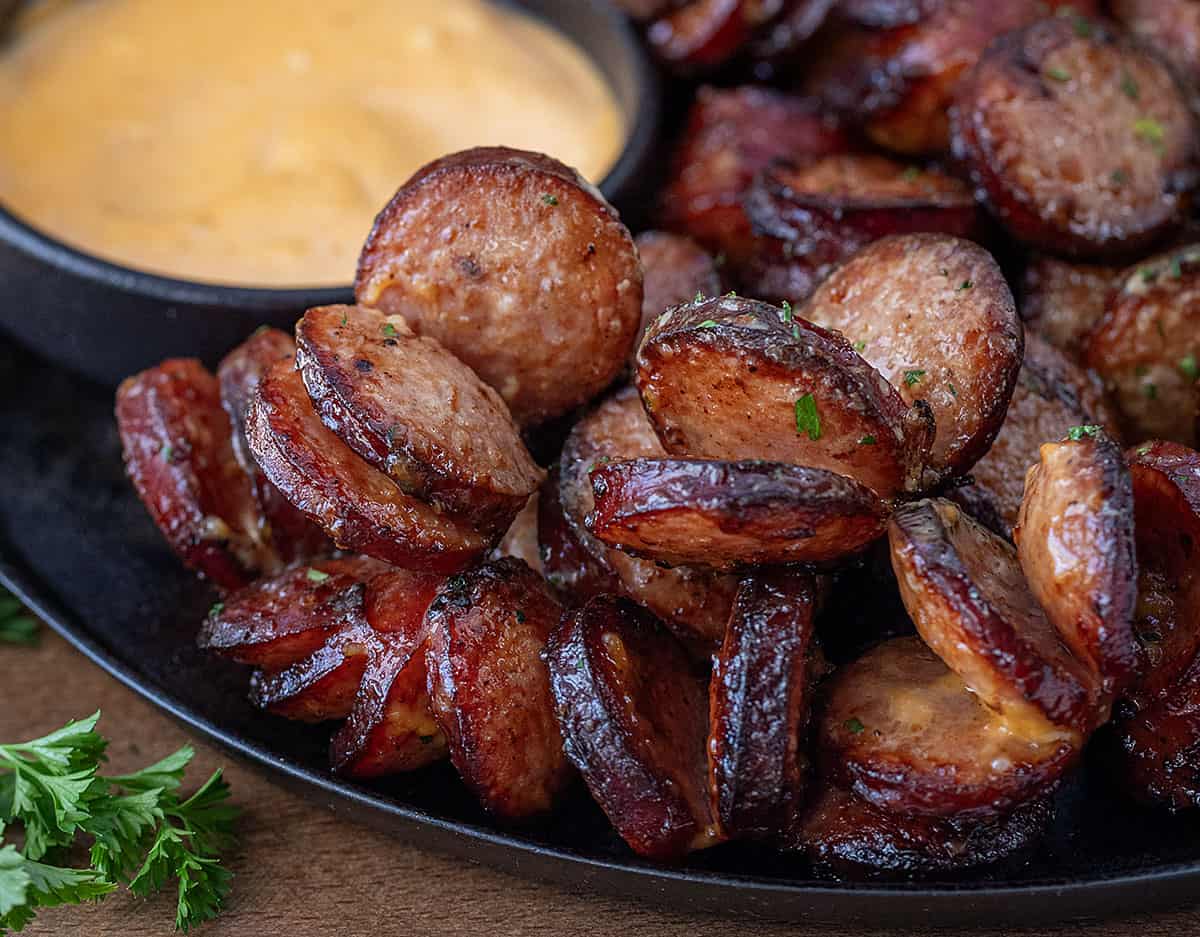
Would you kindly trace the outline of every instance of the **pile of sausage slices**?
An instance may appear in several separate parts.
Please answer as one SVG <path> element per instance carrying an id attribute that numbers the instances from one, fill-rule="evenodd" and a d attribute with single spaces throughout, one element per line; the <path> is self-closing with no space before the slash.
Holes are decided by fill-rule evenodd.
<path id="1" fill-rule="evenodd" d="M 1124 25 L 1050 4 L 876 0 L 786 6 L 835 16 L 840 42 L 822 42 L 801 92 L 758 85 L 698 88 L 656 209 L 659 228 L 635 239 L 597 190 L 551 157 L 492 147 L 447 156 L 418 172 L 381 212 L 359 258 L 355 305 L 308 309 L 291 335 L 264 328 L 228 354 L 214 376 L 195 360 L 170 360 L 123 383 L 116 408 L 130 478 L 172 547 L 224 594 L 199 631 L 201 647 L 254 668 L 252 702 L 282 718 L 338 724 L 329 747 L 332 770 L 353 780 L 378 778 L 448 758 L 487 810 L 504 823 L 546 815 L 582 782 L 635 852 L 664 861 L 739 838 L 802 854 L 817 874 L 851 878 L 949 876 L 1027 858 L 1048 826 L 1057 788 L 1089 748 L 1111 783 L 1133 799 L 1176 810 L 1200 805 L 1200 453 L 1196 453 L 1200 331 L 1200 244 L 1190 219 L 1199 145 L 1191 77 L 1141 20 L 1172 3 L 1115 3 Z M 772 3 L 644 3 L 652 39 L 715 8 L 766 9 Z M 849 88 L 848 68 L 889 75 L 849 113 L 830 102 Z"/>

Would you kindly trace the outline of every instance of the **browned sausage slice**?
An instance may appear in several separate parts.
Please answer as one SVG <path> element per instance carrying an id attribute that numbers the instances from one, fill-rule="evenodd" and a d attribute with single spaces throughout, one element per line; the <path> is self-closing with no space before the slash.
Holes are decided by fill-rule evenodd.
<path id="1" fill-rule="evenodd" d="M 560 498 L 559 467 L 555 466 L 551 471 L 539 495 L 538 518 L 538 540 L 545 578 L 566 605 L 578 605 L 598 595 L 623 591 L 614 572 L 602 563 L 579 539 L 565 516 Z"/>
<path id="2" fill-rule="evenodd" d="M 753 236 L 740 200 L 756 174 L 776 158 L 804 159 L 847 150 L 848 140 L 833 120 L 820 112 L 815 101 L 756 85 L 749 85 L 731 89 L 701 87 L 696 95 L 661 198 L 660 222 L 666 229 L 687 234 L 737 267 L 753 246 Z"/>
<path id="3" fill-rule="evenodd" d="M 1004 716 L 1013 735 L 1022 739 L 1056 744 L 1063 738 L 1077 741 L 1105 719 L 1098 678 L 1069 651 L 1032 596 L 1012 545 L 991 533 L 947 501 L 939 499 L 904 505 L 893 514 L 889 527 L 893 563 L 904 604 L 924 640 L 986 705 Z"/>
<path id="4" fill-rule="evenodd" d="M 1146 247 L 1181 221 L 1188 203 L 1187 192 L 1196 185 L 1197 127 L 1185 97 L 1166 65 L 1135 41 L 1099 22 L 1058 17 L 1043 20 L 996 40 L 959 91 L 952 119 L 955 155 L 965 162 L 993 212 L 1015 238 L 1041 249 L 1084 259 L 1128 255 Z"/>
<path id="5" fill-rule="evenodd" d="M 828 562 L 858 553 L 882 534 L 887 508 L 871 490 L 835 472 L 779 463 L 641 459 L 600 464 L 591 471 L 595 510 L 588 516 L 588 527 L 604 543 L 658 562 L 725 569 L 748 565 Z"/>
<path id="6" fill-rule="evenodd" d="M 1073 263 L 1046 255 L 1038 255 L 1031 260 L 1024 274 L 1020 312 L 1026 324 L 1075 362 L 1080 359 L 1089 334 L 1104 315 L 1108 294 L 1119 278 L 1120 269 L 1104 265 Z"/>
<path id="7" fill-rule="evenodd" d="M 263 521 L 248 478 L 234 456 L 230 423 L 221 405 L 218 381 L 195 359 L 172 359 L 122 382 L 116 394 L 116 416 L 124 453 L 125 469 L 139 496 L 163 536 L 184 562 L 223 590 L 235 590 L 249 583 L 258 572 L 272 572 L 280 565 L 272 547 L 262 539 Z"/>
<path id="8" fill-rule="evenodd" d="M 716 844 L 721 839 L 708 797 L 705 747 L 707 732 L 707 686 L 681 646 L 651 615 L 630 603 L 609 597 L 597 597 L 578 610 L 566 612 L 546 648 L 558 718 L 569 759 L 580 771 L 590 791 L 620 835 L 636 853 L 652 858 L 669 859 Z"/>
<path id="9" fill-rule="evenodd" d="M 1106 313 L 1088 339 L 1085 360 L 1111 386 L 1129 439 L 1165 438 L 1188 445 L 1196 444 L 1193 387 L 1200 369 L 1200 243 L 1163 253 L 1127 271 L 1112 295 Z"/>
<path id="10" fill-rule="evenodd" d="M 656 614 L 689 645 L 708 653 L 717 648 L 722 638 L 737 585 L 736 577 L 684 566 L 669 569 L 603 544 L 586 528 L 586 518 L 594 507 L 590 471 L 610 460 L 665 457 L 665 453 L 643 409 L 636 388 L 625 387 L 606 399 L 574 427 L 564 446 L 561 458 L 559 499 L 574 541 L 612 575 L 600 577 L 593 568 L 587 577 L 595 590 L 622 593 Z M 576 567 L 581 573 L 591 565 L 583 563 Z"/>
<path id="11" fill-rule="evenodd" d="M 488 534 L 501 535 L 541 481 L 541 472 L 530 456 L 502 398 L 463 363 L 433 339 L 415 335 L 402 318 L 359 307 L 327 306 L 308 310 L 297 326 L 297 364 L 319 417 L 357 454 L 392 478 L 402 490 L 442 508 L 460 522 Z"/>
<path id="12" fill-rule="evenodd" d="M 1194 661 L 1200 648 L 1200 566 L 1196 559 L 1196 544 L 1200 542 L 1200 453 L 1171 442 L 1153 442 L 1128 451 L 1135 505 L 1136 545 L 1140 575 L 1138 608 L 1135 628 L 1142 651 L 1141 677 L 1131 693 L 1136 700 L 1153 701 L 1167 692 Z"/>
<path id="13" fill-rule="evenodd" d="M 265 477 L 250 451 L 246 435 L 246 420 L 253 396 L 264 373 L 277 361 L 295 360 L 296 348 L 292 337 L 276 329 L 262 327 L 223 358 L 217 372 L 222 402 L 233 428 L 232 444 L 235 456 L 249 478 L 266 522 L 270 541 L 284 563 L 290 563 L 331 552 L 332 545 L 319 528 L 293 507 Z"/>
<path id="14" fill-rule="evenodd" d="M 713 257 L 691 238 L 682 235 L 650 230 L 637 236 L 636 242 L 644 271 L 644 294 L 642 324 L 634 347 L 635 351 L 649 323 L 668 308 L 691 300 L 698 295 L 713 296 L 722 293 L 722 282 Z"/>
<path id="15" fill-rule="evenodd" d="M 665 447 L 674 456 L 735 461 L 759 459 L 821 468 L 849 476 L 886 498 L 917 487 L 928 449 L 932 422 L 927 411 L 911 410 L 888 381 L 856 353 L 847 340 L 779 308 L 732 295 L 672 309 L 653 322 L 639 350 L 637 382 L 646 409 Z"/>
<path id="16" fill-rule="evenodd" d="M 1032 594 L 1076 657 L 1089 663 L 1101 678 L 1109 702 L 1131 684 L 1139 661 L 1134 629 L 1138 582 L 1132 481 L 1121 450 L 1097 427 L 1083 427 L 1072 431 L 1070 439 L 1041 446 L 1040 461 L 1028 473 L 1018 527 L 1015 532 L 1019 559 Z"/>
<path id="17" fill-rule="evenodd" d="M 349 717 L 331 740 L 330 759 L 333 770 L 349 777 L 366 779 L 415 770 L 447 756 L 447 741 L 433 715 L 427 689 L 427 651 L 430 638 L 425 615 L 442 582 L 442 577 L 396 569 L 371 580 L 366 593 L 366 616 L 375 636 L 367 665 Z"/>
<path id="18" fill-rule="evenodd" d="M 358 621 L 335 632 L 319 649 L 303 660 L 280 671 L 257 671 L 251 679 L 250 699 L 255 705 L 276 715 L 291 720 L 315 723 L 346 718 L 351 713 L 367 665 L 377 642 L 360 609 L 357 616 Z"/>
<path id="19" fill-rule="evenodd" d="M 399 566 L 451 573 L 468 565 L 486 551 L 490 542 L 473 530 L 461 526 L 418 499 L 404 494 L 386 475 L 363 461 L 322 423 L 314 411 L 299 373 L 284 361 L 275 365 L 262 380 L 248 419 L 248 437 L 252 451 L 268 479 L 279 488 L 294 505 L 321 526 L 340 548 L 367 554 Z"/>
<path id="20" fill-rule="evenodd" d="M 760 299 L 801 302 L 841 264 L 865 246 L 885 236 L 917 232 L 936 232 L 963 237 L 978 237 L 981 217 L 970 189 L 963 182 L 932 168 L 924 169 L 872 154 L 837 154 L 800 164 L 777 162 L 758 175 L 744 198 L 745 209 L 759 238 L 741 276 L 742 288 Z"/>
<path id="21" fill-rule="evenodd" d="M 293 567 L 275 576 L 259 580 L 213 607 L 197 638 L 198 646 L 244 664 L 251 664 L 271 671 L 286 668 L 318 650 L 334 632 L 357 621 L 362 611 L 364 584 L 387 569 L 386 564 L 366 557 L 351 557 L 343 559 L 327 559 Z"/>
<path id="22" fill-rule="evenodd" d="M 1099 425 L 1112 437 L 1118 432 L 1115 418 L 1109 408 L 1098 380 L 1032 331 L 1025 332 L 1025 355 L 1003 425 L 990 449 L 972 469 L 974 486 L 954 491 L 950 497 L 997 532 L 1008 537 L 1016 523 L 1023 495 L 1025 473 L 1037 461 L 1039 448 L 1043 443 L 1061 439 L 1074 427 Z"/>
<path id="23" fill-rule="evenodd" d="M 405 317 L 417 333 L 436 339 L 501 394 L 518 423 L 529 426 L 569 411 L 602 391 L 624 366 L 641 319 L 642 274 L 632 237 L 604 197 L 575 171 L 546 156 L 503 148 L 481 148 L 447 156 L 422 168 L 396 194 L 377 219 L 360 257 L 355 289 L 359 304 Z"/>
<path id="24" fill-rule="evenodd" d="M 1177 76 L 1189 94 L 1194 114 L 1200 115 L 1200 9 L 1193 0 L 1113 0 L 1110 4 L 1112 15 L 1131 33 L 1146 42 L 1172 65 Z"/>
<path id="25" fill-rule="evenodd" d="M 929 464 L 940 475 L 965 474 L 989 449 L 1004 420 L 1023 357 L 1023 331 L 1011 293 L 996 262 L 988 252 L 974 243 L 944 235 L 920 234 L 885 238 L 867 247 L 831 276 L 800 311 L 808 319 L 846 335 L 863 357 L 882 373 L 910 404 L 920 399 L 930 406 L 938 427 Z"/>
<path id="26" fill-rule="evenodd" d="M 1046 791 L 1075 761 L 1080 753 L 1079 739 L 1068 732 L 1051 732 L 1032 739 L 1009 724 L 1002 715 L 989 708 L 917 637 L 905 637 L 887 641 L 838 671 L 827 686 L 819 726 L 819 744 L 825 770 L 868 801 L 890 812 L 913 815 L 978 819 L 1004 815 L 1023 802 Z"/>
<path id="27" fill-rule="evenodd" d="M 742 581 L 721 650 L 716 657 L 709 692 L 709 781 L 714 813 L 727 835 L 774 839 L 785 835 L 796 823 L 806 790 L 808 759 L 805 743 L 814 685 L 823 673 L 823 659 L 813 630 L 818 588 L 811 574 L 797 570 L 772 570 L 753 574 Z"/>
<path id="28" fill-rule="evenodd" d="M 1042 796 L 1021 805 L 1003 818 L 977 822 L 946 818 L 904 816 L 884 811 L 833 785 L 823 784 L 806 810 L 797 845 L 804 851 L 819 877 L 855 880 L 902 880 L 954 876 L 1010 861 L 1018 863 L 1032 852 L 1045 834 L 1053 815 L 1051 799 Z"/>
<path id="29" fill-rule="evenodd" d="M 652 23 L 646 34 L 649 44 L 663 63 L 680 72 L 689 72 L 716 68 L 732 59 L 750 39 L 753 31 L 752 9 L 760 5 L 750 0 L 690 0 L 686 4 Z"/>
<path id="30" fill-rule="evenodd" d="M 541 655 L 551 632 L 558 624 L 562 609 L 551 596 L 542 578 L 519 560 L 505 557 L 449 579 L 429 609 L 430 642 L 428 686 L 434 714 L 448 739 L 451 761 L 487 810 L 504 819 L 515 820 L 551 811 L 572 777 L 556 719 L 547 666 Z"/>

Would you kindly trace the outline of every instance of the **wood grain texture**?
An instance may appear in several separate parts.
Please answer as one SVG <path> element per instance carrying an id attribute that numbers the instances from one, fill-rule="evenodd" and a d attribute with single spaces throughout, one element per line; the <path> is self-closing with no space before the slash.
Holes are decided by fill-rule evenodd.
<path id="1" fill-rule="evenodd" d="M 252 770 L 193 740 L 199 752 L 187 782 L 190 788 L 215 767 L 225 763 L 236 801 L 243 809 L 240 852 L 229 863 L 236 874 L 232 898 L 223 917 L 197 931 L 203 937 L 325 937 L 483 934 L 492 937 L 570 937 L 595 934 L 634 937 L 770 937 L 843 934 L 841 930 L 800 925 L 790 927 L 657 911 L 648 905 L 581 895 L 414 850 L 401 841 L 348 823 L 325 808 L 283 791 Z M 113 772 L 136 769 L 175 749 L 189 738 L 177 725 L 87 661 L 47 631 L 37 648 L 0 647 L 0 740 L 32 737 L 100 707 L 104 713 L 100 728 L 111 739 L 110 768 Z M 97 906 L 44 910 L 26 934 L 44 937 L 167 937 L 172 931 L 174 895 L 164 895 L 141 903 L 120 892 Z M 1028 932 L 1036 937 L 1127 937 L 1172 937 L 1200 933 L 1200 910 L 1181 911 L 1101 924 L 1079 924 Z M 920 935 L 931 931 L 916 919 L 906 934 Z M 983 937 L 999 937 L 1012 931 L 977 931 Z"/>

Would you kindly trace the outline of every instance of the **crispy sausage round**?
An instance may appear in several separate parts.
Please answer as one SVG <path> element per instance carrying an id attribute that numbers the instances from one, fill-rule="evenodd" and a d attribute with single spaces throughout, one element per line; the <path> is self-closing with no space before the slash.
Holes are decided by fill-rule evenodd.
<path id="1" fill-rule="evenodd" d="M 917 637 L 902 637 L 885 642 L 836 672 L 825 691 L 817 735 L 824 771 L 870 802 L 893 813 L 977 820 L 1004 815 L 1029 798 L 1045 793 L 1078 758 L 1081 747 L 1071 733 L 1052 733 L 1032 738 L 1012 727 L 1002 715 L 987 707 L 946 664 Z"/>
<path id="2" fill-rule="evenodd" d="M 1026 330 L 1024 359 L 1004 422 L 991 448 L 971 470 L 975 484 L 951 493 L 950 497 L 997 532 L 1008 537 L 1017 522 L 1027 469 L 1037 461 L 1039 448 L 1043 443 L 1060 439 L 1074 427 L 1099 425 L 1112 437 L 1118 432 L 1115 419 L 1107 404 L 1099 381 L 1033 332 Z"/>
<path id="3" fill-rule="evenodd" d="M 964 162 L 995 215 L 1016 239 L 1044 250 L 1085 259 L 1128 255 L 1148 246 L 1182 220 L 1197 173 L 1197 127 L 1185 97 L 1166 66 L 1139 44 L 1098 21 L 1058 17 L 1045 19 L 995 41 L 959 92 L 952 118 L 955 156 Z"/>
<path id="4" fill-rule="evenodd" d="M 447 741 L 432 713 L 427 687 L 427 654 L 430 634 L 425 615 L 441 584 L 443 577 L 405 570 L 393 570 L 376 576 L 368 583 L 365 599 L 365 615 L 374 634 L 368 661 L 348 719 L 330 739 L 330 764 L 335 772 L 357 779 L 369 779 L 417 769 L 447 757 Z"/>
<path id="5" fill-rule="evenodd" d="M 277 361 L 295 360 L 296 348 L 292 337 L 276 329 L 262 327 L 223 358 L 217 372 L 222 402 L 233 428 L 233 451 L 244 472 L 250 478 L 256 498 L 262 511 L 270 541 L 283 562 L 289 563 L 330 552 L 333 546 L 320 530 L 290 504 L 265 477 L 250 451 L 246 436 L 246 420 L 253 396 L 264 373 Z"/>
<path id="6" fill-rule="evenodd" d="M 720 253 L 736 268 L 752 246 L 753 236 L 740 200 L 756 174 L 773 160 L 784 157 L 799 160 L 847 150 L 847 138 L 832 119 L 821 113 L 815 101 L 756 85 L 727 89 L 702 86 L 697 92 L 661 198 L 660 223 L 667 229 L 689 235 L 709 249 Z"/>
<path id="7" fill-rule="evenodd" d="M 574 427 L 564 446 L 561 458 L 559 499 L 574 540 L 610 574 L 586 576 L 596 587 L 594 591 L 623 593 L 661 618 L 689 646 L 700 645 L 710 651 L 719 645 L 727 622 L 737 582 L 735 577 L 683 566 L 667 568 L 605 545 L 588 531 L 585 520 L 595 506 L 589 472 L 607 461 L 640 458 L 662 458 L 666 455 L 643 409 L 636 389 L 627 386 L 606 399 Z M 575 569 L 590 569 L 590 564 L 585 563 Z"/>
<path id="8" fill-rule="evenodd" d="M 742 580 L 721 650 L 716 657 L 709 692 L 708 772 L 713 811 L 726 835 L 773 839 L 786 835 L 796 824 L 806 789 L 808 758 L 805 745 L 814 685 L 823 673 L 823 660 L 813 627 L 818 588 L 812 574 L 791 568 L 759 571 Z"/>
<path id="9" fill-rule="evenodd" d="M 684 73 L 714 69 L 735 57 L 749 40 L 755 25 L 752 18 L 753 11 L 761 5 L 753 0 L 690 0 L 686 4 L 654 21 L 647 30 L 646 37 L 650 46 L 661 61 L 673 69 Z"/>
<path id="10" fill-rule="evenodd" d="M 637 854 L 667 860 L 717 843 L 721 839 L 708 797 L 705 747 L 707 731 L 707 685 L 680 645 L 651 615 L 629 602 L 600 596 L 577 610 L 566 612 L 546 648 L 558 719 L 569 759 L 580 771 L 590 791 L 620 835 Z"/>
<path id="11" fill-rule="evenodd" d="M 1080 359 L 1089 334 L 1104 314 L 1109 292 L 1116 283 L 1120 272 L 1118 268 L 1102 265 L 1073 263 L 1046 255 L 1037 255 L 1029 262 L 1024 275 L 1020 308 L 1022 318 L 1027 325 L 1074 361 Z"/>
<path id="12" fill-rule="evenodd" d="M 524 444 L 505 404 L 496 391 L 433 339 L 414 334 L 401 316 L 386 316 L 377 310 L 346 306 L 328 306 L 308 310 L 297 325 L 297 363 L 314 406 L 322 421 L 362 458 L 390 476 L 403 491 L 440 507 L 460 522 L 493 536 L 502 534 L 541 481 L 541 473 Z"/>
<path id="13" fill-rule="evenodd" d="M 1165 252 L 1127 271 L 1112 294 L 1105 314 L 1087 340 L 1085 360 L 1112 388 L 1129 440 L 1163 438 L 1189 445 L 1196 444 L 1193 386 L 1200 371 L 1200 243 Z"/>
<path id="14" fill-rule="evenodd" d="M 584 546 L 565 516 L 560 496 L 560 469 L 556 465 L 551 471 L 539 494 L 537 529 L 540 556 L 546 579 L 564 603 L 572 606 L 580 604 L 598 595 L 622 592 L 620 580 L 591 550 Z"/>
<path id="15" fill-rule="evenodd" d="M 905 505 L 896 511 L 889 525 L 892 559 L 904 604 L 924 640 L 986 705 L 1003 716 L 1014 736 L 1055 745 L 1062 739 L 1077 741 L 1104 720 L 1098 678 L 1069 651 L 1032 596 L 1012 545 L 991 533 L 946 500 L 937 499 Z"/>
<path id="16" fill-rule="evenodd" d="M 566 412 L 594 397 L 615 378 L 627 359 L 641 319 L 642 274 L 632 236 L 597 189 L 571 169 L 546 156 L 503 148 L 480 148 L 444 157 L 419 170 L 396 194 L 378 217 L 360 256 L 355 287 L 358 304 L 405 317 L 416 333 L 436 339 L 498 391 L 520 425 L 533 425 Z"/>
<path id="17" fill-rule="evenodd" d="M 1067 645 L 1099 674 L 1109 703 L 1132 683 L 1138 663 L 1138 649 L 1133 628 L 1138 582 L 1132 481 L 1121 450 L 1097 427 L 1085 427 L 1072 432 L 1070 439 L 1041 446 L 1039 463 L 1030 469 L 1015 536 L 1019 560 L 1032 594 Z"/>
<path id="18" fill-rule="evenodd" d="M 817 876 L 849 880 L 940 878 L 975 871 L 1007 861 L 1019 862 L 1030 854 L 1046 832 L 1053 815 L 1050 797 L 1040 797 L 1024 803 L 1002 818 L 979 822 L 948 818 L 902 816 L 879 809 L 860 798 L 825 782 L 807 807 L 796 845 L 805 852 Z"/>
<path id="19" fill-rule="evenodd" d="M 1192 0 L 1111 0 L 1109 5 L 1113 16 L 1131 33 L 1146 42 L 1169 62 L 1191 98 L 1193 112 L 1200 117 L 1200 7 Z"/>
<path id="20" fill-rule="evenodd" d="M 280 671 L 258 671 L 252 676 L 250 694 L 251 702 L 260 708 L 289 720 L 316 723 L 346 718 L 351 713 L 368 662 L 372 655 L 376 641 L 359 608 L 355 621 L 333 633 L 323 645 L 306 658 Z"/>
<path id="21" fill-rule="evenodd" d="M 299 373 L 285 362 L 278 362 L 263 378 L 248 418 L 248 438 L 252 450 L 266 477 L 299 509 L 321 526 L 340 548 L 371 555 L 396 565 L 439 572 L 453 572 L 471 563 L 488 549 L 489 541 L 475 531 L 458 524 L 421 501 L 402 492 L 387 475 L 364 462 L 320 421 L 313 409 Z"/>
<path id="22" fill-rule="evenodd" d="M 938 426 L 929 464 L 935 473 L 946 476 L 965 474 L 991 447 L 1007 412 L 1024 354 L 1024 334 L 1011 293 L 997 264 L 987 251 L 971 242 L 944 235 L 916 234 L 882 239 L 866 248 L 826 280 L 801 311 L 806 318 L 845 335 L 864 358 L 886 377 L 909 404 L 919 400 L 929 405 Z"/>
<path id="23" fill-rule="evenodd" d="M 933 168 L 923 169 L 873 154 L 837 154 L 803 164 L 776 162 L 759 174 L 744 198 L 745 210 L 759 238 L 739 277 L 743 289 L 757 298 L 801 302 L 839 265 L 866 245 L 888 235 L 916 232 L 938 232 L 964 237 L 978 237 L 981 217 L 970 190 L 964 183 Z"/>
<path id="24" fill-rule="evenodd" d="M 713 257 L 703 247 L 687 236 L 658 231 L 649 231 L 637 236 L 636 241 L 644 272 L 644 293 L 642 321 L 634 347 L 635 352 L 649 323 L 668 308 L 691 300 L 697 296 L 714 296 L 722 293 L 722 281 Z"/>
<path id="25" fill-rule="evenodd" d="M 887 380 L 857 354 L 846 339 L 791 314 L 790 309 L 728 296 L 669 310 L 651 325 L 639 351 L 637 382 L 646 409 L 665 448 L 673 455 L 735 461 L 759 459 L 821 468 L 847 475 L 886 498 L 918 486 L 931 436 L 931 418 L 927 410 L 910 409 Z"/>
<path id="26" fill-rule="evenodd" d="M 826 470 L 769 462 L 725 462 L 660 459 L 640 459 L 597 465 L 591 473 L 595 508 L 586 521 L 591 531 L 605 543 L 658 562 L 725 569 L 748 565 L 827 562 L 855 554 L 879 537 L 885 527 L 886 507 L 872 491 L 848 478 Z"/>
<path id="27" fill-rule="evenodd" d="M 428 688 L 434 715 L 448 738 L 451 761 L 488 812 L 507 820 L 516 820 L 551 811 L 572 777 L 556 719 L 547 666 L 541 655 L 551 631 L 557 626 L 562 611 L 541 578 L 520 560 L 503 557 L 448 580 L 426 614 L 430 629 Z"/>
<path id="28" fill-rule="evenodd" d="M 198 646 L 238 662 L 272 670 L 282 669 L 295 663 L 317 650 L 335 631 L 355 622 L 362 606 L 365 583 L 389 568 L 382 562 L 366 557 L 348 557 L 343 559 L 325 559 L 294 566 L 275 576 L 261 579 L 230 596 L 212 608 L 197 637 Z"/>
<path id="29" fill-rule="evenodd" d="M 139 496 L 163 536 L 184 562 L 222 590 L 234 590 L 248 584 L 258 572 L 274 572 L 280 564 L 271 544 L 263 539 L 263 521 L 249 480 L 234 455 L 230 422 L 221 405 L 218 381 L 195 359 L 172 359 L 122 382 L 116 394 L 116 417 L 123 448 L 126 471 Z"/>
<path id="30" fill-rule="evenodd" d="M 1152 701 L 1164 694 L 1196 659 L 1200 646 L 1200 567 L 1196 559 L 1196 544 L 1200 542 L 1200 453 L 1174 443 L 1157 442 L 1140 445 L 1128 453 L 1135 505 L 1136 545 L 1140 575 L 1137 619 L 1134 626 L 1141 648 L 1142 663 L 1140 678 L 1131 695 L 1137 700 Z"/>

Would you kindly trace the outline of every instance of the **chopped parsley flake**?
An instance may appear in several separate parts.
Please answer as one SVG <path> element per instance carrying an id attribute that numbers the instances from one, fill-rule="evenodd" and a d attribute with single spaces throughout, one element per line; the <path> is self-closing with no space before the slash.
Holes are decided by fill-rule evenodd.
<path id="1" fill-rule="evenodd" d="M 1145 397 L 1151 400 L 1156 400 L 1158 397 L 1158 389 L 1156 384 L 1152 383 L 1146 383 L 1143 387 L 1143 393 Z"/>
<path id="2" fill-rule="evenodd" d="M 1140 96 L 1140 90 L 1138 84 L 1131 74 L 1126 70 L 1124 70 L 1120 81 L 1120 87 L 1123 93 L 1132 100 L 1138 100 Z"/>
<path id="3" fill-rule="evenodd" d="M 922 169 L 918 166 L 908 166 L 902 175 L 903 180 L 908 181 L 914 181 L 922 175 Z"/>
<path id="4" fill-rule="evenodd" d="M 552 194 L 548 193 L 544 193 L 541 197 L 542 202 L 546 205 L 552 207 L 558 206 L 559 202 L 558 198 Z"/>
<path id="5" fill-rule="evenodd" d="M 311 582 L 318 584 L 324 582 L 330 578 L 330 575 L 315 568 L 309 567 L 306 573 L 307 579 Z"/>
<path id="6" fill-rule="evenodd" d="M 911 387 L 919 383 L 926 374 L 926 370 L 914 369 L 914 370 L 905 370 L 903 379 L 906 387 Z"/>
<path id="7" fill-rule="evenodd" d="M 790 302 L 784 300 L 781 306 L 782 312 L 782 321 L 785 323 L 791 323 L 793 316 L 793 309 Z"/>
<path id="8" fill-rule="evenodd" d="M 974 286 L 974 282 L 969 279 L 965 279 L 956 289 L 956 291 L 963 291 L 972 289 Z"/>
<path id="9" fill-rule="evenodd" d="M 1140 139 L 1150 144 L 1156 149 L 1161 150 L 1165 140 L 1165 131 L 1161 123 L 1152 118 L 1144 117 L 1134 122 L 1134 134 Z"/>
<path id="10" fill-rule="evenodd" d="M 515 611 L 514 616 L 518 623 L 524 623 L 526 620 L 526 616 L 523 610 L 519 609 Z"/>
<path id="11" fill-rule="evenodd" d="M 865 725 L 856 717 L 852 717 L 843 723 L 844 728 L 853 735 L 861 734 L 865 729 Z"/>
<path id="12" fill-rule="evenodd" d="M 1158 272 L 1152 268 L 1148 267 L 1144 267 L 1138 271 L 1143 283 L 1152 283 L 1158 278 Z"/>
<path id="13" fill-rule="evenodd" d="M 1076 14 L 1073 17 L 1073 26 L 1075 34 L 1078 38 L 1089 38 L 1092 34 L 1093 29 L 1092 24 L 1086 17 Z"/>
<path id="14" fill-rule="evenodd" d="M 709 319 L 700 323 L 698 327 L 706 329 L 715 328 L 718 326 L 717 320 Z"/>
<path id="15" fill-rule="evenodd" d="M 224 603 L 218 602 L 211 606 L 209 612 L 210 617 L 220 615 L 224 608 Z"/>
<path id="16" fill-rule="evenodd" d="M 1181 358 L 1178 365 L 1181 372 L 1192 381 L 1196 380 L 1200 375 L 1200 365 L 1198 365 L 1197 358 L 1193 353 Z"/>
<path id="17" fill-rule="evenodd" d="M 1151 445 L 1143 445 L 1137 449 L 1137 455 L 1145 455 L 1151 451 L 1152 447 Z"/>
<path id="18" fill-rule="evenodd" d="M 954 398 L 958 398 L 958 392 L 956 388 L 953 383 L 948 382 L 947 386 L 951 394 Z"/>
<path id="19" fill-rule="evenodd" d="M 795 401 L 795 418 L 797 433 L 807 433 L 810 440 L 815 441 L 821 438 L 821 424 L 814 396 L 810 393 L 803 396 Z"/>
<path id="20" fill-rule="evenodd" d="M 855 351 L 861 354 L 865 350 L 867 346 L 867 342 L 861 340 L 853 342 L 853 347 Z"/>
<path id="21" fill-rule="evenodd" d="M 1068 431 L 1067 438 L 1072 441 L 1080 441 L 1087 437 L 1097 437 L 1101 431 L 1101 427 L 1097 425 L 1081 425 L 1072 427 Z"/>
<path id="22" fill-rule="evenodd" d="M 159 454 L 162 461 L 169 463 L 172 461 L 174 453 L 174 448 L 172 444 L 168 443 L 164 443 Z"/>
<path id="23" fill-rule="evenodd" d="M 1115 186 L 1122 186 L 1128 183 L 1129 177 L 1125 170 L 1118 168 L 1111 173 L 1110 180 Z"/>
<path id="24" fill-rule="evenodd" d="M 344 312 L 340 323 L 343 328 L 348 324 L 348 313 Z"/>
<path id="25" fill-rule="evenodd" d="M 1174 257 L 1170 262 L 1168 269 L 1168 274 L 1171 279 L 1181 279 L 1183 275 L 1182 262 L 1179 257 Z"/>
<path id="26" fill-rule="evenodd" d="M 874 445 L 878 442 L 875 436 L 870 434 L 862 437 L 858 440 L 858 445 Z"/>
<path id="27" fill-rule="evenodd" d="M 1067 70 L 1060 68 L 1053 67 L 1046 70 L 1046 75 L 1053 80 L 1060 82 L 1066 82 L 1071 79 L 1071 75 Z"/>
<path id="28" fill-rule="evenodd" d="M 694 303 L 700 303 L 705 301 L 706 297 L 701 291 L 697 291 L 697 292 L 693 300 Z"/>
<path id="29" fill-rule="evenodd" d="M 388 338 L 393 338 L 398 335 L 398 331 L 393 323 L 387 322 L 382 328 L 383 335 Z"/>

